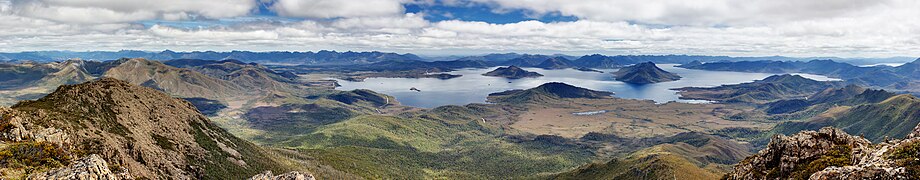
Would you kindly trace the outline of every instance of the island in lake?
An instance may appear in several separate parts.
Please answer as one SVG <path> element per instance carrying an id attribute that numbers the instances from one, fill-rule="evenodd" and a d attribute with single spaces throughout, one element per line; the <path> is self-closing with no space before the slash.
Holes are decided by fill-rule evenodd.
<path id="1" fill-rule="evenodd" d="M 542 74 L 535 72 L 527 71 L 519 67 L 515 66 L 511 65 L 513 66 L 505 67 L 500 67 L 495 70 L 483 74 L 484 76 L 488 76 L 503 77 L 511 79 L 516 79 L 532 77 L 539 77 L 543 76 Z"/>
<path id="2" fill-rule="evenodd" d="M 654 63 L 650 62 L 644 62 L 631 66 L 625 67 L 621 69 L 614 73 L 616 80 L 621 81 L 628 83 L 635 84 L 648 84 L 661 82 L 674 81 L 681 79 L 681 77 L 676 74 L 665 71 L 657 67 Z"/>

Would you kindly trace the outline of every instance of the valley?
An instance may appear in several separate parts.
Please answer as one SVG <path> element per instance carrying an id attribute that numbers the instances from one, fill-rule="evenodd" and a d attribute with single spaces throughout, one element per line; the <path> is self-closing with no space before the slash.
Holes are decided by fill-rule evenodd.
<path id="1" fill-rule="evenodd" d="M 920 0 L 842 0 L 820 1 L 728 0 L 687 1 L 671 0 L 215 0 L 0 0 L 0 180 L 456 180 L 920 180 L 920 17 Z"/>
<path id="2" fill-rule="evenodd" d="M 399 60 L 400 66 L 378 66 L 391 63 L 386 61 L 367 64 L 378 69 L 367 69 L 361 65 L 339 69 L 332 66 L 304 71 L 304 66 L 265 65 L 234 60 L 208 60 L 182 59 L 162 61 L 132 58 L 76 64 L 67 68 L 50 68 L 42 77 L 31 80 L 33 85 L 5 90 L 14 109 L 37 106 L 52 108 L 49 103 L 15 102 L 43 97 L 45 92 L 55 92 L 38 102 L 62 98 L 56 85 L 92 88 L 117 86 L 136 91 L 158 91 L 180 99 L 175 101 L 195 108 L 213 127 L 224 130 L 229 141 L 219 143 L 245 144 L 246 153 L 264 153 L 246 158 L 229 153 L 216 153 L 232 164 L 270 163 L 284 166 L 250 166 L 232 177 L 250 177 L 264 170 L 272 170 L 278 174 L 293 170 L 307 172 L 318 178 L 415 179 L 478 177 L 483 179 L 510 178 L 540 179 L 603 178 L 650 178 L 713 179 L 734 171 L 732 165 L 768 146 L 774 134 L 790 135 L 805 130 L 817 130 L 825 126 L 837 127 L 849 133 L 860 133 L 875 143 L 885 138 L 906 138 L 916 124 L 913 107 L 916 97 L 866 88 L 844 81 L 815 80 L 798 75 L 775 75 L 767 73 L 749 73 L 734 79 L 707 80 L 699 78 L 713 76 L 712 72 L 687 69 L 666 65 L 661 68 L 682 76 L 679 80 L 639 86 L 616 81 L 613 74 L 562 68 L 579 62 L 551 57 L 552 63 L 531 63 L 536 56 L 508 60 L 545 76 L 511 80 L 481 75 L 493 69 L 475 69 L 481 65 L 451 62 L 423 63 L 417 66 Z M 169 173 L 129 168 L 112 172 L 126 172 L 139 177 L 168 177 L 189 176 L 194 171 L 180 170 Z M 237 167 L 224 163 L 198 175 L 205 179 L 218 179 Z M 128 136 L 134 138 L 134 123 L 96 121 L 110 134 L 126 135 L 110 127 L 127 126 Z M 421 74 L 457 74 L 455 78 L 399 76 L 393 74 L 416 74 L 425 69 L 433 70 Z M 125 160 L 113 161 L 127 156 L 102 154 L 102 158 L 110 164 L 133 163 Z M 440 88 L 457 88 L 480 87 L 470 96 Z M 179 142 L 155 137 L 152 145 L 163 148 Z M 436 82 L 461 85 L 441 87 L 437 84 L 427 86 L 399 81 Z M 361 73 L 376 73 L 381 75 L 362 75 L 361 82 L 338 81 Z M 101 95 L 73 97 L 94 101 L 108 93 L 103 90 Z M 25 176 L 22 171 L 4 170 L 10 177 Z M 891 133 L 870 134 L 875 129 L 897 129 Z M 49 124 L 70 133 L 78 133 L 61 124 Z M 677 98 L 703 100 L 707 103 L 688 103 Z M 134 116 L 122 110 L 115 110 L 114 116 Z M 662 94 L 673 97 L 666 102 L 655 99 Z M 3 147 L 17 145 L 20 141 L 3 141 Z M 876 124 L 860 120 L 878 116 Z M 355 84 L 372 85 L 370 89 L 356 88 Z M 430 105 L 418 107 L 417 101 L 428 101 Z M 263 157 L 276 162 L 263 162 L 255 157 Z M 89 154 L 71 154 L 66 157 L 81 157 Z M 39 165 L 46 169 L 60 167 L 53 165 Z M 472 86 L 472 82 L 488 84 L 484 86 Z M 438 101 L 457 97 L 460 101 Z M 49 77 L 68 77 L 73 80 Z M 407 97 L 422 96 L 418 100 Z"/>

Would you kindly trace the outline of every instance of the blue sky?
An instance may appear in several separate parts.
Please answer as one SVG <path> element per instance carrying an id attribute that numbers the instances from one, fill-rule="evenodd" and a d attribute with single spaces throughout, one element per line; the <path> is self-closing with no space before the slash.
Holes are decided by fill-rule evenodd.
<path id="1" fill-rule="evenodd" d="M 448 20 L 471 21 L 483 22 L 495 24 L 506 24 L 532 20 L 546 23 L 561 22 L 570 22 L 577 21 L 579 17 L 562 15 L 558 12 L 554 12 L 538 14 L 529 11 L 525 9 L 512 9 L 497 11 L 494 6 L 486 3 L 474 3 L 462 5 L 446 5 L 442 3 L 423 4 L 415 3 L 402 4 L 406 13 L 424 14 L 423 19 L 433 22 L 438 22 Z M 267 2 L 259 5 L 251 15 L 239 17 L 212 19 L 186 20 L 180 20 L 176 21 L 168 20 L 151 20 L 139 21 L 143 24 L 148 27 L 155 25 L 161 25 L 173 27 L 190 29 L 209 28 L 224 26 L 230 26 L 245 23 L 265 21 L 290 22 L 295 22 L 305 20 L 309 18 L 284 17 L 275 12 L 270 9 L 271 2 Z M 331 20 L 329 19 L 309 19 L 311 20 Z"/>
<path id="2" fill-rule="evenodd" d="M 182 51 L 204 50 L 301 51 L 331 50 L 384 51 L 430 55 L 461 55 L 505 52 L 583 54 L 682 54 L 748 56 L 825 56 L 860 57 L 920 56 L 920 10 L 920 1 L 908 0 L 819 0 L 811 1 L 789 0 L 718 0 L 698 1 L 664 0 L 360 0 L 135 0 L 0 0 L 0 52 L 47 50 L 71 50 L 75 51 L 132 49 L 157 51 L 167 49 Z"/>

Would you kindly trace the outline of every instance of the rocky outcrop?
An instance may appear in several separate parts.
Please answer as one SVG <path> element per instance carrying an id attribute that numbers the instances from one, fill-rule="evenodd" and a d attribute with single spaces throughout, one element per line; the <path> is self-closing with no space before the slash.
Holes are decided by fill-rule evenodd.
<path id="1" fill-rule="evenodd" d="M 22 112 L 5 107 L 0 107 L 0 119 L 4 120 L 0 121 L 7 126 L 7 130 L 3 131 L 0 131 L 0 140 L 15 142 L 31 141 L 40 142 L 47 142 L 58 146 L 59 147 L 63 147 L 70 144 L 70 138 L 67 133 L 60 129 L 48 127 L 43 127 L 29 122 L 20 117 Z"/>
<path id="2" fill-rule="evenodd" d="M 114 172 L 110 170 L 106 161 L 96 154 L 92 154 L 75 161 L 66 167 L 55 169 L 46 172 L 29 175 L 28 179 L 45 180 L 113 180 L 134 179 L 122 169 L 121 172 Z"/>
<path id="3" fill-rule="evenodd" d="M 251 180 L 315 180 L 314 176 L 312 174 L 294 171 L 274 176 L 273 175 L 271 171 L 266 171 L 261 174 L 258 174 L 248 179 Z"/>
<path id="4" fill-rule="evenodd" d="M 852 136 L 839 129 L 826 127 L 816 131 L 806 131 L 790 136 L 776 135 L 766 148 L 735 166 L 733 171 L 725 176 L 726 179 L 908 179 L 913 176 L 901 165 L 906 164 L 892 153 L 901 152 L 906 148 L 911 148 L 919 139 L 911 139 L 890 141 L 875 145 L 862 137 Z M 916 159 L 899 157 L 902 159 L 906 159 L 915 163 Z"/>

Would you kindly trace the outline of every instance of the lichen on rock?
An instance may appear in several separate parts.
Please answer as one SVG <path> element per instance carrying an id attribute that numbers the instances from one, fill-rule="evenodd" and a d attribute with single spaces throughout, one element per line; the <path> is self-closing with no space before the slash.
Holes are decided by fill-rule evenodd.
<path id="1" fill-rule="evenodd" d="M 295 171 L 290 172 L 274 176 L 271 171 L 266 171 L 264 172 L 256 175 L 248 179 L 251 180 L 315 180 L 314 176 L 312 174 Z"/>

